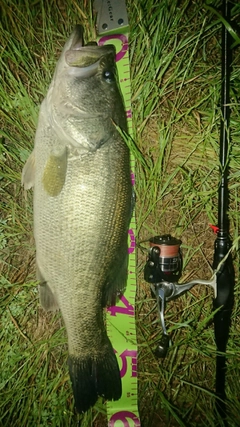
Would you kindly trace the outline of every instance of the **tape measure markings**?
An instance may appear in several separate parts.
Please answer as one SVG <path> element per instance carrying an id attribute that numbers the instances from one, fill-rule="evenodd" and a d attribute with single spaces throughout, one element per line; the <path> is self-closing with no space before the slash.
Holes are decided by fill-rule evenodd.
<path id="1" fill-rule="evenodd" d="M 135 253 L 136 244 L 135 233 L 136 228 L 134 214 L 128 231 L 129 240 L 128 251 L 129 255 L 128 276 L 126 291 L 120 299 L 118 304 L 107 309 L 107 328 L 109 337 L 112 341 L 119 365 L 120 373 L 122 380 L 122 387 L 123 391 L 121 400 L 114 402 L 107 402 L 107 409 L 109 421 L 108 427 L 140 427 L 137 402 L 137 349 L 136 342 L 135 313 L 136 274 L 135 270 L 136 266 Z M 132 135 L 132 120 L 129 59 L 127 34 L 113 34 L 109 35 L 105 35 L 99 39 L 99 44 L 111 43 L 115 45 L 117 51 L 116 56 L 116 62 L 120 84 L 125 106 L 129 134 Z M 135 162 L 132 155 L 130 161 L 132 183 L 135 184 Z M 118 52 L 120 40 L 121 46 Z"/>

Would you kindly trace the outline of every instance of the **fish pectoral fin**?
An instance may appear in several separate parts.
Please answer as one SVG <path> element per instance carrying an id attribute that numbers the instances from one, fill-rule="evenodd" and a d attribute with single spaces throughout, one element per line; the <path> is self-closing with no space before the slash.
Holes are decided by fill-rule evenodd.
<path id="1" fill-rule="evenodd" d="M 57 154 L 51 154 L 48 159 L 45 166 L 42 179 L 43 186 L 45 190 L 50 196 L 55 197 L 60 193 L 64 185 L 66 176 L 67 168 L 67 150 L 66 146 L 61 153 Z"/>
<path id="2" fill-rule="evenodd" d="M 22 171 L 21 182 L 24 187 L 25 190 L 27 190 L 33 187 L 34 186 L 35 178 L 35 157 L 34 150 L 33 150 L 26 162 L 24 166 Z"/>
<path id="3" fill-rule="evenodd" d="M 40 302 L 43 308 L 47 311 L 55 311 L 59 309 L 59 307 L 56 299 L 49 286 L 45 280 L 38 267 L 37 265 L 37 279 L 40 282 L 38 287 L 39 291 Z"/>

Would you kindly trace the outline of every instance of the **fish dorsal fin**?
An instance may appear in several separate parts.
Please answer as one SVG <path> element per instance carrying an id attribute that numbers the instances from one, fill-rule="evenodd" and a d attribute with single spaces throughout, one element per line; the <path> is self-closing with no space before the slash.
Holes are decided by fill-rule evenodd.
<path id="1" fill-rule="evenodd" d="M 48 159 L 45 166 L 42 179 L 43 186 L 45 190 L 50 196 L 55 197 L 59 195 L 64 185 L 66 176 L 67 168 L 67 148 L 65 148 L 63 152 L 59 155 L 51 154 Z"/>
<path id="2" fill-rule="evenodd" d="M 26 191 L 34 186 L 35 178 L 35 159 L 34 150 L 33 150 L 25 164 L 23 168 L 21 180 L 23 186 Z"/>

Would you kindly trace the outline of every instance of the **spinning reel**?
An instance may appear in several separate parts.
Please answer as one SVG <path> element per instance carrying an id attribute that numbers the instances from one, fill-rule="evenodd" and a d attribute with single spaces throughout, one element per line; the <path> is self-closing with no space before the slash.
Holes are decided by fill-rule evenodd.
<path id="1" fill-rule="evenodd" d="M 178 297 L 189 290 L 197 284 L 211 286 L 214 291 L 214 298 L 216 298 L 217 289 L 216 274 L 214 274 L 211 280 L 206 280 L 196 279 L 186 283 L 178 284 L 178 280 L 181 278 L 183 262 L 181 250 L 180 248 L 182 241 L 175 238 L 170 235 L 164 235 L 160 236 L 156 236 L 149 239 L 150 247 L 148 251 L 148 258 L 144 270 L 144 279 L 151 284 L 151 290 L 154 297 L 156 298 L 159 315 L 163 333 L 162 337 L 156 349 L 155 353 L 157 357 L 165 357 L 170 345 L 170 337 L 167 332 L 164 317 L 166 302 Z"/>

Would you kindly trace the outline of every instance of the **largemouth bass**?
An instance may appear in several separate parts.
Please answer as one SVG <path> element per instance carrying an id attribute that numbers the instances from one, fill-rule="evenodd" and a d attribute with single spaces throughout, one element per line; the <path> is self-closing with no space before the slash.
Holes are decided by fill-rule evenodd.
<path id="1" fill-rule="evenodd" d="M 60 309 L 67 330 L 69 355 L 68 362 L 70 375 L 77 411 L 84 412 L 97 401 L 98 395 L 110 400 L 118 400 L 121 396 L 121 381 L 118 364 L 110 341 L 107 336 L 104 322 L 103 309 L 119 291 L 123 291 L 127 277 L 128 255 L 128 230 L 132 208 L 132 190 L 130 172 L 129 150 L 115 126 L 127 130 L 125 111 L 116 76 L 115 49 L 112 45 L 99 46 L 91 44 L 83 46 L 82 37 L 82 28 L 78 25 L 67 42 L 60 57 L 46 97 L 41 106 L 35 140 L 34 149 L 24 167 L 21 180 L 26 190 L 34 186 L 34 234 L 36 246 L 37 277 L 39 281 L 40 302 L 46 310 Z"/>

